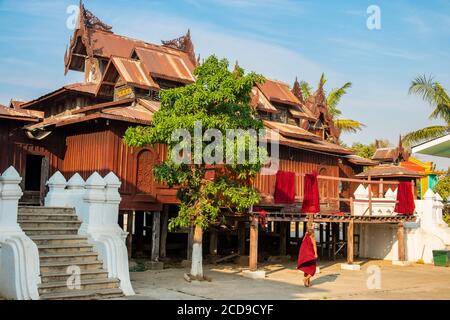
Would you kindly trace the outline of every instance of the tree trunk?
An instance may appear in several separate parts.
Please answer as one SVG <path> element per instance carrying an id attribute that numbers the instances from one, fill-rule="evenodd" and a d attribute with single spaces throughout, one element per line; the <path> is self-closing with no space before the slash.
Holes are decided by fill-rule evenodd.
<path id="1" fill-rule="evenodd" d="M 198 279 L 203 278 L 202 257 L 202 243 L 203 231 L 201 227 L 197 225 L 196 224 L 194 231 L 194 236 L 192 250 L 192 257 L 191 255 L 192 262 L 191 267 L 191 271 L 190 275 Z"/>

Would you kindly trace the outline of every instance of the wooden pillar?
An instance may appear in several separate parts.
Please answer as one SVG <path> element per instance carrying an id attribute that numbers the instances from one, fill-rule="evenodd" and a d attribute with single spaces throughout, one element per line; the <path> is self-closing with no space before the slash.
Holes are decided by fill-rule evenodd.
<path id="1" fill-rule="evenodd" d="M 161 228 L 160 249 L 160 258 L 166 258 L 167 253 L 166 250 L 167 239 L 168 229 L 169 208 L 169 205 L 164 205 L 161 217 Z"/>
<path id="2" fill-rule="evenodd" d="M 211 226 L 209 230 L 210 232 L 209 254 L 212 256 L 216 256 L 217 255 L 218 243 L 218 231 L 216 228 L 212 227 Z"/>
<path id="3" fill-rule="evenodd" d="M 306 234 L 307 230 L 307 222 L 303 222 L 303 236 L 302 236 L 303 238 Z"/>
<path id="4" fill-rule="evenodd" d="M 280 238 L 279 236 L 280 244 L 280 254 L 281 256 L 285 256 L 286 254 L 287 234 L 287 224 L 284 222 L 280 222 Z"/>
<path id="5" fill-rule="evenodd" d="M 257 270 L 258 248 L 258 216 L 253 216 L 251 217 L 250 230 L 250 238 L 249 267 L 250 271 L 255 271 Z"/>
<path id="6" fill-rule="evenodd" d="M 368 182 L 369 180 L 368 189 L 368 202 L 369 200 L 368 206 L 369 216 L 373 215 L 372 214 L 372 184 L 370 182 L 371 180 L 371 176 L 368 176 Z"/>
<path id="7" fill-rule="evenodd" d="M 326 246 L 326 247 L 329 253 L 330 245 L 330 238 L 331 228 L 331 224 L 330 222 L 326 222 L 325 238 Z"/>
<path id="8" fill-rule="evenodd" d="M 336 248 L 338 232 L 337 227 L 338 227 L 337 223 L 332 223 L 332 256 L 334 261 L 336 258 Z"/>
<path id="9" fill-rule="evenodd" d="M 191 260 L 193 246 L 194 228 L 192 225 L 189 229 L 187 236 L 188 239 L 187 244 L 187 260 Z"/>
<path id="10" fill-rule="evenodd" d="M 245 254 L 246 241 L 246 237 L 245 222 L 240 221 L 238 224 L 238 253 L 239 255 L 244 256 Z"/>
<path id="11" fill-rule="evenodd" d="M 299 228 L 299 222 L 295 222 L 295 238 L 299 238 L 300 237 Z"/>
<path id="12" fill-rule="evenodd" d="M 153 215 L 152 228 L 152 239 L 151 260 L 156 262 L 159 261 L 160 238 L 161 224 L 160 225 L 161 220 L 161 216 L 160 212 L 153 212 L 152 217 Z"/>
<path id="13" fill-rule="evenodd" d="M 354 261 L 353 262 L 354 252 L 354 224 L 353 220 L 350 220 L 347 227 L 347 262 L 348 264 L 352 264 Z"/>
<path id="14" fill-rule="evenodd" d="M 321 222 L 319 225 L 319 240 L 321 253 L 321 257 L 323 257 L 323 225 Z"/>
<path id="15" fill-rule="evenodd" d="M 383 198 L 384 196 L 384 189 L 383 178 L 380 178 L 379 188 L 378 192 L 378 196 L 379 198 Z"/>
<path id="16" fill-rule="evenodd" d="M 135 212 L 133 211 L 128 211 L 127 216 L 127 230 L 128 234 L 127 239 L 127 244 L 128 258 L 131 258 L 132 256 L 132 247 L 133 229 L 133 225 Z"/>
<path id="17" fill-rule="evenodd" d="M 404 261 L 406 260 L 405 249 L 405 237 L 404 233 L 405 233 L 403 222 L 398 225 L 397 233 L 398 247 L 398 260 L 400 261 Z"/>
<path id="18" fill-rule="evenodd" d="M 144 217 L 145 212 L 136 212 L 135 215 L 135 226 L 136 246 L 136 256 L 138 257 L 142 257 L 143 255 L 143 237 Z"/>

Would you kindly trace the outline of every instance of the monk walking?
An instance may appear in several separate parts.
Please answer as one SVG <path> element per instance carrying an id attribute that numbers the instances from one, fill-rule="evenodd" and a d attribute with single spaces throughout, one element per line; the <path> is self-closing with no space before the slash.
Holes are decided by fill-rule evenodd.
<path id="1" fill-rule="evenodd" d="M 309 227 L 303 239 L 299 252 L 298 260 L 297 265 L 297 269 L 304 272 L 304 279 L 303 279 L 305 287 L 311 287 L 311 277 L 315 275 L 316 269 L 316 265 L 318 256 L 317 253 L 317 248 L 314 233 L 314 229 Z"/>

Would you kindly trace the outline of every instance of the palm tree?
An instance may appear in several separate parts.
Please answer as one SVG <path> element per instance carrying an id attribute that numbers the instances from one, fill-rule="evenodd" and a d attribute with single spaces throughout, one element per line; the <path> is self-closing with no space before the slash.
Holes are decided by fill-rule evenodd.
<path id="1" fill-rule="evenodd" d="M 413 80 L 409 89 L 409 94 L 416 94 L 422 97 L 422 99 L 430 104 L 434 109 L 429 117 L 431 119 L 441 119 L 446 123 L 443 125 L 435 125 L 423 128 L 409 133 L 404 136 L 403 141 L 408 144 L 417 143 L 442 136 L 450 132 L 450 97 L 445 88 L 440 83 L 435 81 L 431 76 L 427 78 L 424 74 Z"/>
<path id="2" fill-rule="evenodd" d="M 343 132 L 354 133 L 361 130 L 365 125 L 360 122 L 355 120 L 345 119 L 341 119 L 339 118 L 342 114 L 341 110 L 337 108 L 343 95 L 347 94 L 347 90 L 351 88 L 352 84 L 351 82 L 347 82 L 342 86 L 338 88 L 332 89 L 326 98 L 328 111 L 331 116 L 336 127 L 340 129 L 342 133 Z M 312 91 L 313 89 L 311 85 L 305 81 L 301 81 L 300 85 L 302 92 L 303 97 L 305 101 L 313 94 Z M 319 88 L 324 86 L 327 80 L 322 72 L 319 82 Z"/>

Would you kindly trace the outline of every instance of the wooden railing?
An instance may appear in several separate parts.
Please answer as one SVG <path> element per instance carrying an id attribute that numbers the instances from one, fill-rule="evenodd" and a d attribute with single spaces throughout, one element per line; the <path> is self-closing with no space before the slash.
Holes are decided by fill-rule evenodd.
<path id="1" fill-rule="evenodd" d="M 368 202 L 368 207 L 364 214 L 368 211 L 370 216 L 372 213 L 373 203 L 372 190 L 374 185 L 378 185 L 378 198 L 384 198 L 384 186 L 388 185 L 397 187 L 400 181 L 394 181 L 392 180 L 386 181 L 382 179 L 378 180 L 372 180 L 370 175 L 367 180 L 363 179 L 337 177 L 318 175 L 317 178 L 319 180 L 323 180 L 356 183 L 364 185 L 368 185 L 368 200 L 357 199 L 356 201 L 352 195 L 350 198 L 331 198 L 319 199 L 322 201 L 328 201 L 348 202 L 350 205 L 350 214 L 354 215 L 354 201 L 363 202 Z M 380 202 L 396 203 L 397 201 L 393 199 L 384 199 L 386 200 L 377 199 L 378 204 Z M 412 189 L 413 195 L 415 192 L 415 181 L 413 178 L 412 183 Z M 303 177 L 306 175 L 302 173 L 296 173 L 296 177 Z"/>

